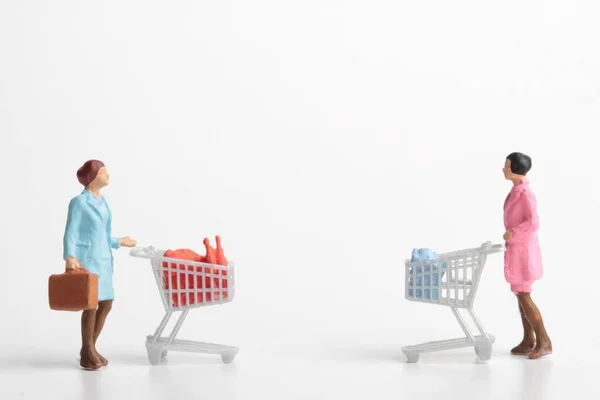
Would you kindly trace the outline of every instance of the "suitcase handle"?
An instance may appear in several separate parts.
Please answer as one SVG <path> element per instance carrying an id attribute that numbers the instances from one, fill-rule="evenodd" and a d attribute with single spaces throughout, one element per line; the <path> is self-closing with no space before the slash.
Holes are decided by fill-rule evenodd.
<path id="1" fill-rule="evenodd" d="M 67 269 L 66 268 L 65 273 L 70 274 L 79 274 L 83 273 L 84 274 L 89 274 L 89 271 L 82 267 L 78 268 L 73 268 Z"/>

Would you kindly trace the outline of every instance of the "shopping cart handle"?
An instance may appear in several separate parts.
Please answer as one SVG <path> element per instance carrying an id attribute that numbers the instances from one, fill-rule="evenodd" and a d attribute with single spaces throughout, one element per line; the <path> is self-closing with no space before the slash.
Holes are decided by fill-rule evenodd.
<path id="1" fill-rule="evenodd" d="M 502 244 L 492 244 L 489 240 L 481 245 L 481 248 L 487 250 L 499 251 L 503 251 L 505 250 L 505 246 Z"/>
<path id="2" fill-rule="evenodd" d="M 149 247 L 137 247 L 131 250 L 129 254 L 134 257 L 145 258 L 150 259 L 160 254 L 160 253 L 157 249 L 152 246 L 147 246 Z"/>

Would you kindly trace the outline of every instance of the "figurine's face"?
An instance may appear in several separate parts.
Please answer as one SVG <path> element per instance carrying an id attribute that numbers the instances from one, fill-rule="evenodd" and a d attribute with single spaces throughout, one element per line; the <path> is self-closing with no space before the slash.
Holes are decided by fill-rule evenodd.
<path id="1" fill-rule="evenodd" d="M 106 169 L 106 167 L 102 167 L 98 172 L 97 176 L 96 177 L 93 182 L 93 184 L 98 186 L 101 187 L 107 186 L 109 182 L 109 175 Z"/>
<path id="2" fill-rule="evenodd" d="M 504 175 L 505 179 L 510 180 L 512 176 L 511 166 L 511 162 L 508 158 L 507 160 L 506 158 L 505 163 L 503 170 Z"/>

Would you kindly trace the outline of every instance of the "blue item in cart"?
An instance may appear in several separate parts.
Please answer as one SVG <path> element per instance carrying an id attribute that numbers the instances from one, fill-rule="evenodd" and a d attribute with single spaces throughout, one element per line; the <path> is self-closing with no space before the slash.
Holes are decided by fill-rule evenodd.
<path id="1" fill-rule="evenodd" d="M 442 263 L 441 265 L 439 264 L 424 264 L 424 266 L 415 266 L 410 269 L 409 286 L 409 296 L 413 296 L 413 287 L 415 292 L 414 296 L 418 298 L 422 298 L 430 300 L 438 300 L 439 293 L 437 288 L 447 268 L 447 263 Z M 427 248 L 423 248 L 419 249 L 413 249 L 411 258 L 411 262 L 434 259 L 438 258 L 437 253 Z M 436 288 L 430 289 L 430 281 L 432 286 Z"/>

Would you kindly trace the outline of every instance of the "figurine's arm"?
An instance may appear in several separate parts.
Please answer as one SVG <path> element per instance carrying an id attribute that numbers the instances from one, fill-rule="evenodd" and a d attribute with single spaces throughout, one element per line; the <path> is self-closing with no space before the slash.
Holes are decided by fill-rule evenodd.
<path id="1" fill-rule="evenodd" d="M 112 213 L 109 207 L 109 215 L 107 225 L 107 234 L 110 241 L 110 246 L 114 249 L 118 249 L 123 246 L 128 247 L 135 247 L 137 244 L 137 242 L 128 236 L 120 237 L 116 237 L 112 236 Z"/>
<path id="2" fill-rule="evenodd" d="M 79 231 L 83 214 L 82 207 L 79 198 L 73 198 L 69 204 L 68 213 L 63 241 L 63 259 L 66 260 L 70 258 L 76 258 L 76 250 L 77 236 L 79 235 Z"/>
<path id="3" fill-rule="evenodd" d="M 118 237 L 111 237 L 111 247 L 114 249 L 119 249 L 120 245 L 120 240 L 122 240 Z"/>
<path id="4" fill-rule="evenodd" d="M 112 236 L 112 213 L 109 209 L 109 214 L 107 228 L 107 232 L 110 239 L 110 244 L 113 249 L 119 249 L 121 245 L 121 238 Z"/>
<path id="5" fill-rule="evenodd" d="M 539 221 L 537 213 L 534 209 L 531 198 L 528 193 L 522 193 L 518 200 L 523 205 L 524 215 L 524 221 L 517 226 L 511 229 L 512 237 L 507 241 L 510 243 L 519 242 L 523 241 L 528 233 L 535 231 L 539 228 Z"/>

